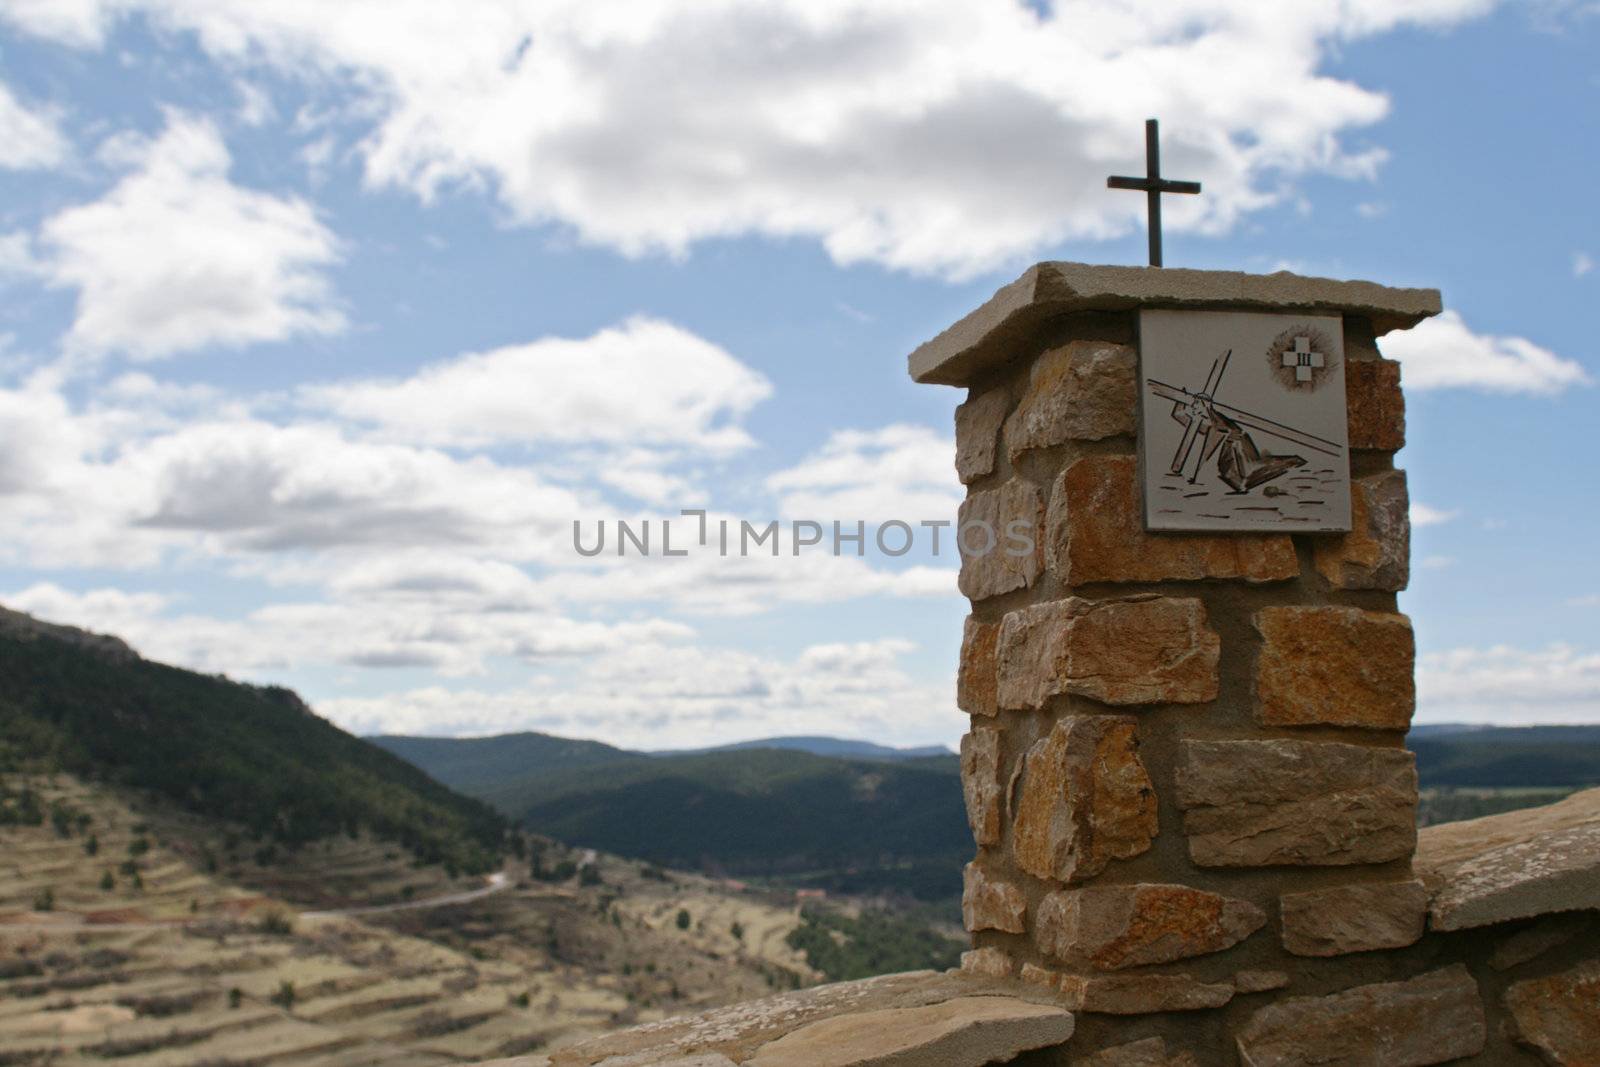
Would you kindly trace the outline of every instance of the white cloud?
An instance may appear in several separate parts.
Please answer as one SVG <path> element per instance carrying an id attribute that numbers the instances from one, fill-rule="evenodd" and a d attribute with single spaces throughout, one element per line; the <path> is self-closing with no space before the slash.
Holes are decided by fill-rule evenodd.
<path id="1" fill-rule="evenodd" d="M 833 604 L 869 597 L 957 597 L 955 566 L 922 564 L 891 571 L 850 554 L 832 555 L 830 542 L 793 556 L 789 531 L 781 530 L 782 548 L 777 556 L 752 543 L 746 555 L 739 555 L 739 521 L 729 519 L 730 555 L 720 556 L 714 514 L 708 546 L 701 548 L 694 543 L 690 528 L 673 525 L 673 549 L 689 548 L 688 557 L 667 559 L 659 554 L 659 526 L 655 530 L 657 556 L 598 557 L 590 567 L 556 570 L 537 582 L 542 594 L 556 601 L 617 609 L 649 604 L 669 605 L 675 610 L 696 614 L 737 616 L 763 613 L 785 604 Z M 941 546 L 947 558 L 954 555 L 948 531 Z M 593 544 L 593 527 L 585 524 L 584 544 Z M 872 534 L 866 534 L 867 552 L 872 552 Z M 855 551 L 848 543 L 842 553 Z M 752 523 L 758 533 L 764 524 Z"/>
<path id="2" fill-rule="evenodd" d="M 493 194 L 516 221 L 568 225 L 583 240 L 635 253 L 684 250 L 698 240 L 738 234 L 815 237 L 840 264 L 864 261 L 959 276 L 1006 264 L 1046 244 L 1119 235 L 1140 224 L 1143 201 L 1104 189 L 1104 176 L 1142 166 L 1140 119 L 1163 116 L 1169 171 L 1205 182 L 1208 194 L 1169 207 L 1171 230 L 1218 232 L 1243 214 L 1286 197 L 1301 174 L 1372 175 L 1383 150 L 1345 147 L 1340 138 L 1385 116 L 1387 98 L 1322 68 L 1327 52 L 1345 40 L 1406 25 L 1445 25 L 1482 14 L 1493 0 L 1310 0 L 1296 4 L 1216 3 L 1212 0 L 1061 0 L 1044 15 L 1019 0 L 790 0 L 754 5 L 733 0 L 600 5 L 576 0 L 514 0 L 476 5 L 472 19 L 425 0 L 325 4 L 302 0 L 74 0 L 72 4 L 12 3 L 6 16 L 23 29 L 84 47 L 103 42 L 116 17 L 146 11 L 157 26 L 194 31 L 205 50 L 236 65 L 260 64 L 359 96 L 352 110 L 377 116 L 363 144 L 368 182 L 431 197 L 444 187 L 467 186 Z"/>
<path id="3" fill-rule="evenodd" d="M 170 597 L 105 588 L 75 594 L 51 583 L 40 583 L 4 596 L 3 603 L 41 618 L 123 636 L 146 657 L 199 670 L 248 677 L 271 677 L 284 671 L 331 664 L 376 669 L 424 668 L 448 677 L 481 673 L 493 657 L 541 663 L 634 650 L 652 644 L 677 645 L 694 635 L 686 625 L 657 617 L 610 622 L 576 619 L 526 605 L 512 607 L 502 597 L 497 609 L 484 604 L 501 593 L 497 588 L 478 598 L 438 597 L 435 589 L 389 589 L 380 597 L 362 596 L 360 587 L 344 587 L 341 592 L 358 594 L 326 602 L 286 601 L 265 605 L 237 619 L 168 611 Z"/>
<path id="4" fill-rule="evenodd" d="M 1422 558 L 1418 564 L 1422 569 L 1439 570 L 1448 569 L 1456 565 L 1458 561 L 1456 557 L 1445 555 L 1430 555 Z"/>
<path id="5" fill-rule="evenodd" d="M 1356 207 L 1356 213 L 1367 220 L 1380 218 L 1388 213 L 1389 205 L 1381 202 L 1361 202 Z"/>
<path id="6" fill-rule="evenodd" d="M 593 651 L 584 616 L 639 618 L 640 613 L 735 615 L 769 612 L 785 604 L 828 604 L 870 597 L 954 597 L 954 568 L 946 558 L 908 566 L 813 550 L 723 558 L 715 542 L 698 547 L 688 524 L 674 538 L 688 558 L 583 558 L 572 548 L 572 521 L 644 517 L 609 504 L 601 491 L 617 470 L 656 484 L 626 486 L 631 495 L 687 492 L 680 465 L 652 463 L 651 451 L 582 446 L 516 464 L 467 449 L 445 449 L 361 436 L 281 399 L 260 406 L 204 386 L 167 385 L 142 373 L 124 373 L 99 389 L 91 402 L 68 403 L 47 371 L 18 389 L 0 389 L 0 439 L 19 442 L 0 456 L 0 562 L 22 567 L 175 568 L 175 574 L 261 581 L 290 592 L 264 595 L 274 606 L 240 619 L 220 620 L 164 613 L 144 627 L 121 628 L 149 651 L 193 666 L 239 672 L 325 661 L 424 666 L 451 674 L 479 670 L 497 657 L 534 658 L 559 652 L 568 638 Z M 440 640 L 436 628 L 414 633 L 415 620 L 446 619 L 460 639 Z M 714 511 L 709 520 L 738 526 L 739 517 Z"/>
<path id="7" fill-rule="evenodd" d="M 318 700 L 316 709 L 356 733 L 490 734 L 529 729 L 603 738 L 612 743 L 646 748 L 714 744 L 785 734 L 845 735 L 892 743 L 953 743 L 965 724 L 953 705 L 953 683 L 930 687 L 915 680 L 898 661 L 913 648 L 903 639 L 887 638 L 876 641 L 813 646 L 790 658 L 765 657 L 729 649 L 651 644 L 597 657 L 564 683 L 501 691 L 455 690 L 434 686 L 379 697 Z"/>
<path id="8" fill-rule="evenodd" d="M 19 170 L 55 168 L 65 162 L 70 152 L 70 146 L 59 128 L 58 118 L 52 110 L 30 108 L 19 102 L 6 85 L 0 83 L 0 168 Z"/>
<path id="9" fill-rule="evenodd" d="M 98 46 L 102 44 L 113 12 L 110 5 L 98 0 L 6 0 L 0 10 L 0 17 L 39 35 L 80 47 Z"/>
<path id="10" fill-rule="evenodd" d="M 144 656 L 241 677 L 271 679 L 289 667 L 330 664 L 378 670 L 420 668 L 448 677 L 478 673 L 489 656 L 518 657 L 547 672 L 523 687 L 455 691 L 438 685 L 380 696 L 317 700 L 318 710 L 356 733 L 483 734 L 531 728 L 602 737 L 615 743 L 655 747 L 739 740 L 775 734 L 826 733 L 902 742 L 954 741 L 963 721 L 953 708 L 953 682 L 929 686 L 916 681 L 899 661 L 915 648 L 903 639 L 817 644 L 787 659 L 694 644 L 692 629 L 668 620 L 647 618 L 606 624 L 528 610 L 469 612 L 440 592 L 443 584 L 459 592 L 504 578 L 492 572 L 443 568 L 430 581 L 400 589 L 390 583 L 376 600 L 360 597 L 374 588 L 357 581 L 341 588 L 357 598 L 328 604 L 284 603 L 263 607 L 238 620 L 173 613 L 166 597 L 103 588 L 77 594 L 44 582 L 0 597 L 6 605 L 46 619 L 125 636 Z"/>
<path id="11" fill-rule="evenodd" d="M 1436 508 L 1421 502 L 1414 501 L 1410 504 L 1409 515 L 1411 523 L 1414 527 L 1423 527 L 1442 524 L 1451 521 L 1459 516 L 1459 511 Z"/>
<path id="12" fill-rule="evenodd" d="M 718 346 L 672 324 L 649 318 L 637 318 L 582 339 L 550 338 L 459 357 L 426 367 L 404 380 L 352 382 L 304 389 L 304 400 L 348 419 L 374 423 L 409 440 L 451 445 L 480 445 L 492 442 L 602 443 L 631 449 L 668 445 L 726 454 L 753 444 L 737 421 L 772 393 L 771 383 Z"/>
<path id="13" fill-rule="evenodd" d="M 143 632 L 151 620 L 172 602 L 168 595 L 145 592 L 131 593 L 117 588 L 103 588 L 73 593 L 53 583 L 40 582 L 4 597 L 2 602 L 9 608 L 31 614 L 43 621 L 76 626 L 95 632 L 116 635 L 134 644 L 136 635 Z"/>
<path id="14" fill-rule="evenodd" d="M 1568 599 L 1566 602 L 1568 606 L 1581 607 L 1600 607 L 1600 594 L 1589 594 Z"/>
<path id="15" fill-rule="evenodd" d="M 235 88 L 241 98 L 236 114 L 239 121 L 246 126 L 259 126 L 275 118 L 276 112 L 271 96 L 264 88 L 248 81 L 242 80 L 236 83 Z"/>
<path id="16" fill-rule="evenodd" d="M 0 278 L 11 276 L 27 277 L 38 272 L 38 265 L 35 259 L 30 235 L 23 231 L 15 231 L 8 233 L 0 234 Z"/>
<path id="17" fill-rule="evenodd" d="M 1582 651 L 1565 644 L 1554 644 L 1536 651 L 1502 645 L 1484 649 L 1462 648 L 1420 656 L 1417 673 L 1419 721 L 1459 721 L 1488 722 L 1503 725 L 1600 721 L 1600 653 Z"/>
<path id="18" fill-rule="evenodd" d="M 1582 277 L 1592 272 L 1595 268 L 1595 261 L 1588 253 L 1580 251 L 1574 253 L 1572 259 L 1572 272 L 1575 277 Z"/>
<path id="19" fill-rule="evenodd" d="M 1479 334 L 1470 330 L 1457 312 L 1448 309 L 1436 318 L 1426 320 L 1410 330 L 1390 335 L 1383 342 L 1384 353 L 1403 363 L 1404 383 L 1409 390 L 1464 388 L 1489 392 L 1553 395 L 1572 387 L 1591 384 L 1592 380 L 1580 362 L 1559 356 L 1522 337 Z"/>
<path id="20" fill-rule="evenodd" d="M 821 449 L 794 466 L 767 477 L 767 488 L 780 496 L 780 513 L 804 519 L 879 522 L 896 519 L 915 527 L 923 520 L 953 522 L 963 494 L 952 465 L 955 444 L 947 435 L 919 425 L 897 424 L 870 431 L 849 430 L 833 432 Z"/>
<path id="21" fill-rule="evenodd" d="M 595 511 L 596 499 L 587 491 L 556 486 L 530 468 L 504 465 L 482 456 L 455 457 L 435 449 L 355 439 L 335 425 L 317 422 L 272 423 L 243 410 L 243 405 L 189 389 L 163 388 L 141 376 L 120 378 L 98 403 L 78 410 L 47 384 L 36 381 L 19 390 L 0 390 L 0 439 L 22 442 L 0 454 L 0 559 L 35 566 L 148 566 L 177 553 L 242 563 L 258 557 L 283 562 L 309 554 L 369 553 L 445 547 L 493 554 L 512 561 L 562 557 L 571 519 Z"/>
<path id="22" fill-rule="evenodd" d="M 41 224 L 37 269 L 49 283 L 78 290 L 76 315 L 66 340 L 70 350 L 89 352 L 122 351 L 136 359 L 158 359 L 212 344 L 235 346 L 338 331 L 346 325 L 322 270 L 339 259 L 337 241 L 306 202 L 239 187 L 228 180 L 230 156 L 217 129 L 207 121 L 169 112 L 165 130 L 152 141 L 118 136 L 101 149 L 103 159 L 133 168 L 99 201 L 61 211 Z"/>
<path id="23" fill-rule="evenodd" d="M 0 389 L 0 438 L 20 443 L 0 453 L 0 561 L 20 566 L 141 568 L 169 562 L 191 568 L 217 567 L 282 585 L 324 587 L 338 600 L 358 578 L 375 589 L 414 580 L 426 586 L 467 572 L 497 588 L 472 594 L 472 610 L 636 610 L 647 603 L 668 611 L 720 614 L 760 613 L 786 603 L 830 603 L 865 597 L 953 597 L 949 536 L 942 560 L 921 554 L 929 539 L 919 529 L 917 556 L 885 567 L 868 542 L 866 559 L 814 549 L 771 557 L 758 545 L 744 559 L 691 543 L 697 530 L 676 509 L 696 504 L 695 447 L 720 448 L 738 427 L 685 415 L 674 446 L 629 448 L 588 443 L 527 456 L 522 463 L 463 447 L 444 448 L 366 436 L 284 399 L 258 404 L 205 387 L 164 384 L 140 372 L 114 378 L 88 403 L 70 404 L 45 373 L 18 389 Z M 687 558 L 582 558 L 572 546 L 572 523 L 604 520 L 652 518 L 658 533 L 663 515 L 680 519 L 674 544 L 692 550 Z M 856 476 L 927 483 L 950 482 L 947 440 L 927 446 L 931 431 L 902 430 L 844 437 L 858 448 L 879 447 L 873 463 Z M 651 398 L 595 398 L 594 403 L 634 404 L 641 413 L 616 415 L 649 426 L 651 401 L 669 413 L 677 403 L 668 385 Z M 579 389 L 561 405 L 532 406 L 577 432 L 588 400 Z M 648 516 L 608 502 L 607 486 L 641 499 L 667 498 L 660 515 Z M 938 459 L 922 477 L 889 447 L 903 431 L 902 450 Z M 748 373 L 733 363 L 723 395 L 737 397 Z M 741 516 L 713 510 L 709 522 L 728 521 L 737 539 Z M 700 398 L 718 393 L 714 379 L 704 378 Z"/>
<path id="24" fill-rule="evenodd" d="M 125 478 L 148 491 L 137 524 L 147 529 L 185 532 L 232 551 L 284 551 L 355 547 L 493 546 L 515 558 L 533 558 L 546 553 L 540 547 L 584 509 L 577 494 L 549 485 L 528 469 L 501 466 L 481 457 L 458 459 L 434 450 L 350 440 L 332 426 L 309 424 L 281 426 L 259 421 L 239 420 L 193 425 L 128 450 L 121 459 Z"/>

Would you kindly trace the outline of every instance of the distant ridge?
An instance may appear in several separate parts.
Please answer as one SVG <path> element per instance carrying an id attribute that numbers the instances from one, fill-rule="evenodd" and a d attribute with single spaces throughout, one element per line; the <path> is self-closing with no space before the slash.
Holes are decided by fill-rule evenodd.
<path id="1" fill-rule="evenodd" d="M 598 742 L 554 736 L 533 731 L 474 738 L 445 738 L 392 735 L 368 736 L 366 740 L 421 768 L 440 781 L 468 792 L 525 776 L 530 773 L 580 768 L 630 759 L 644 760 L 647 756 Z"/>
<path id="2" fill-rule="evenodd" d="M 807 752 L 814 755 L 858 759 L 890 760 L 931 758 L 956 755 L 950 748 L 936 745 L 902 748 L 886 746 L 866 741 L 843 739 L 824 736 L 785 736 L 734 743 L 704 748 L 676 750 L 657 750 L 648 754 L 659 756 L 690 755 L 707 753 L 769 749 Z"/>
<path id="3" fill-rule="evenodd" d="M 1413 725 L 1407 736 L 1409 740 L 1496 729 L 1488 724 L 1460 723 L 1428 723 Z M 1514 729 L 1513 726 L 1505 729 Z"/>
<path id="4" fill-rule="evenodd" d="M 569 843 L 648 860 L 669 867 L 704 869 L 739 876 L 786 876 L 837 891 L 906 893 L 928 900 L 953 899 L 960 893 L 960 866 L 971 853 L 955 754 L 942 748 L 898 749 L 866 742 L 820 737 L 787 737 L 740 743 L 709 750 L 648 753 L 534 733 L 459 740 L 380 736 L 371 739 L 451 785 L 488 802 L 528 828 Z"/>

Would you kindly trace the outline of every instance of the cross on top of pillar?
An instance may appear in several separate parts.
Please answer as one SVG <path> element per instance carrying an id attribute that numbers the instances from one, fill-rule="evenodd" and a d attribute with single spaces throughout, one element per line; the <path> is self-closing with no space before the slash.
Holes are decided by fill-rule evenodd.
<path id="1" fill-rule="evenodd" d="M 1307 382 L 1312 379 L 1314 370 L 1325 367 L 1325 357 L 1323 353 L 1311 350 L 1310 338 L 1302 335 L 1294 337 L 1294 348 L 1282 353 L 1282 365 L 1286 368 L 1294 367 L 1297 382 Z"/>
<path id="2" fill-rule="evenodd" d="M 1147 193 L 1149 256 L 1151 266 L 1159 267 L 1163 265 L 1162 246 L 1161 193 L 1200 194 L 1202 185 L 1198 182 L 1162 179 L 1160 171 L 1159 130 L 1158 119 L 1146 119 L 1146 141 L 1147 173 L 1144 178 L 1121 176 L 1107 177 L 1107 188 L 1143 191 Z"/>

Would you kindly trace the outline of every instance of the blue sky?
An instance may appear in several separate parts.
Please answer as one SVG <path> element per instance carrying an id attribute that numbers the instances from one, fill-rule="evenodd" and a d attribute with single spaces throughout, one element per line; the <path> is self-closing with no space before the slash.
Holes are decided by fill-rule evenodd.
<path id="1" fill-rule="evenodd" d="M 1162 116 L 1166 171 L 1207 188 L 1168 207 L 1168 264 L 1351 277 L 1442 288 L 1448 314 L 1383 347 L 1406 366 L 1415 529 L 1413 584 L 1401 601 L 1418 627 L 1422 720 L 1600 721 L 1600 576 L 1592 559 L 1600 226 L 1583 178 L 1600 172 L 1600 17 L 1585 3 L 1428 0 L 1277 4 L 1092 0 L 1037 8 L 1008 2 L 479 4 L 467 20 L 429 3 L 0 2 L 0 603 L 124 636 L 153 658 L 299 688 L 322 713 L 359 732 L 482 733 L 531 728 L 658 748 L 799 732 L 949 744 L 963 730 L 951 683 L 963 609 L 949 555 L 585 560 L 571 550 L 571 520 L 660 517 L 691 507 L 750 521 L 946 519 L 958 501 L 949 424 L 958 391 L 910 383 L 903 356 L 1039 258 L 1141 263 L 1141 197 L 1104 191 L 1103 176 L 1139 168 L 1143 117 Z"/>

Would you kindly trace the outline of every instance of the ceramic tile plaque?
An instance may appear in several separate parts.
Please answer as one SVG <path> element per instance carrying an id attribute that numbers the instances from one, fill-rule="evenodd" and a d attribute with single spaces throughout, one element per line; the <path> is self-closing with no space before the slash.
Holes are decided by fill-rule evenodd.
<path id="1" fill-rule="evenodd" d="M 1334 532 L 1350 530 L 1350 485 L 1341 318 L 1300 314 L 1142 310 L 1139 319 L 1141 461 L 1145 525 L 1150 531 Z"/>

